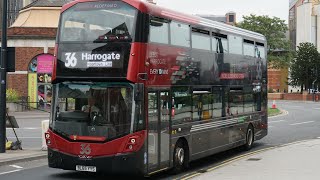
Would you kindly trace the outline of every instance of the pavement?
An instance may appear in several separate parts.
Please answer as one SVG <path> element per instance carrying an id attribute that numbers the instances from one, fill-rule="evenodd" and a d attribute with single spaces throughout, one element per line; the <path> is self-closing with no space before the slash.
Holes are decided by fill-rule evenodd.
<path id="1" fill-rule="evenodd" d="M 37 147 L 28 148 L 24 148 L 26 142 L 22 141 L 22 146 L 23 150 L 7 150 L 6 153 L 0 154 L 0 166 L 15 163 L 29 161 L 35 160 L 42 159 L 47 157 L 47 151 L 43 151 L 41 150 L 41 146 Z M 38 121 L 40 121 L 35 124 L 38 125 L 41 131 L 41 121 L 37 120 L 38 119 L 49 119 L 49 114 L 50 113 L 42 111 L 34 110 L 33 111 L 15 112 L 9 112 L 9 116 L 14 116 L 19 124 L 20 128 L 16 129 L 16 131 L 18 131 L 26 126 L 28 126 L 28 122 L 29 123 L 34 120 Z M 11 131 L 9 127 L 6 134 L 9 135 Z M 18 134 L 19 138 L 23 138 L 23 136 Z M 15 138 L 11 140 L 13 141 L 17 140 Z"/>
<path id="2" fill-rule="evenodd" d="M 32 111 L 15 112 L 8 112 L 9 116 L 15 116 L 16 119 L 25 119 L 40 118 L 44 118 L 48 119 L 48 118 L 50 114 L 49 112 L 42 111 L 36 110 L 34 110 Z"/>
<path id="3" fill-rule="evenodd" d="M 185 179 L 202 180 L 210 179 L 221 180 L 271 180 L 269 179 L 278 180 L 299 180 L 303 179 L 310 180 L 319 180 L 320 144 L 320 139 L 313 139 L 279 146 L 256 152 L 250 152 L 249 155 L 245 155 L 228 161 L 220 165 L 207 170 L 205 173 L 197 173 L 185 178 Z"/>
<path id="4" fill-rule="evenodd" d="M 25 149 L 23 150 L 8 150 L 4 153 L 0 153 L 0 166 L 16 163 L 30 161 L 42 159 L 47 157 L 47 151 L 37 150 Z"/>

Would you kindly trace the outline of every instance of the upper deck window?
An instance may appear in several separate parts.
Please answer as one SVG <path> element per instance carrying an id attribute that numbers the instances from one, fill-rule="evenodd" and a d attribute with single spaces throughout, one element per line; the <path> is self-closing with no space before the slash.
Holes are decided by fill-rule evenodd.
<path id="1" fill-rule="evenodd" d="M 210 32 L 208 31 L 198 29 L 194 28 L 192 28 L 192 48 L 206 50 L 211 50 Z"/>
<path id="2" fill-rule="evenodd" d="M 254 57 L 255 55 L 254 56 L 255 52 L 254 54 L 255 50 L 254 41 L 252 41 L 244 39 L 243 47 L 244 53 L 245 56 L 249 56 Z"/>
<path id="3" fill-rule="evenodd" d="M 229 44 L 229 53 L 234 54 L 242 55 L 243 53 L 243 46 L 242 48 L 243 41 L 242 37 L 230 35 L 228 36 Z"/>
<path id="4" fill-rule="evenodd" d="M 116 41 L 125 42 L 131 42 L 134 36 L 135 22 L 137 11 L 136 9 L 122 2 L 118 2 L 112 1 L 108 2 L 104 1 L 105 2 L 91 2 L 79 3 L 67 10 L 62 14 L 60 28 L 60 36 L 59 40 L 63 42 L 118 42 Z"/>
<path id="5" fill-rule="evenodd" d="M 150 20 L 150 42 L 161 43 L 165 44 L 169 44 L 169 25 L 167 21 L 159 18 L 154 18 Z"/>
<path id="6" fill-rule="evenodd" d="M 256 42 L 256 50 L 255 48 L 256 53 L 256 57 L 264 59 L 266 59 L 266 55 L 265 51 L 266 53 L 265 46 L 263 43 Z"/>
<path id="7" fill-rule="evenodd" d="M 186 47 L 190 47 L 190 29 L 188 25 L 178 22 L 171 22 L 170 26 L 171 36 L 171 44 L 174 45 Z"/>
<path id="8" fill-rule="evenodd" d="M 228 36 L 224 34 L 214 33 L 213 31 L 212 36 L 213 36 L 212 39 L 212 48 L 213 52 L 222 53 L 228 53 L 229 51 Z"/>

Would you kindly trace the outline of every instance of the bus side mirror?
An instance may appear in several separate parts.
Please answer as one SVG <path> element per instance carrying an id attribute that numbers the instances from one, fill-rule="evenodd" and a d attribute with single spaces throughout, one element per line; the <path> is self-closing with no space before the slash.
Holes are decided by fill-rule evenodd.
<path id="1" fill-rule="evenodd" d="M 137 101 L 141 101 L 143 100 L 144 92 L 144 85 L 141 83 L 137 83 L 139 84 L 135 84 L 134 87 L 134 100 Z"/>

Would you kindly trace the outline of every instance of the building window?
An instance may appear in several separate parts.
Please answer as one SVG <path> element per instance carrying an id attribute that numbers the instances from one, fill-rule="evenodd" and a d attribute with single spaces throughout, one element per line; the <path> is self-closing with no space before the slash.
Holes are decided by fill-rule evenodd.
<path id="1" fill-rule="evenodd" d="M 232 22 L 236 22 L 235 21 L 234 15 L 229 15 L 229 22 L 234 23 Z"/>

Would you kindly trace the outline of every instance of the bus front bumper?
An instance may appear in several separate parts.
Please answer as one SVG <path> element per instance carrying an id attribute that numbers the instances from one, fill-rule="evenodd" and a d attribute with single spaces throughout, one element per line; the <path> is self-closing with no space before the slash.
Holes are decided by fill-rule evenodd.
<path id="1" fill-rule="evenodd" d="M 96 157 L 88 158 L 84 159 L 77 156 L 65 154 L 48 148 L 48 163 L 49 167 L 53 168 L 57 168 L 67 170 L 76 170 L 76 165 L 85 166 L 91 166 L 96 167 L 96 172 L 101 173 L 120 174 L 133 174 L 144 175 L 146 171 L 145 170 L 144 161 L 145 163 L 143 152 L 141 149 L 139 152 L 123 154 L 119 154 L 111 156 Z"/>

